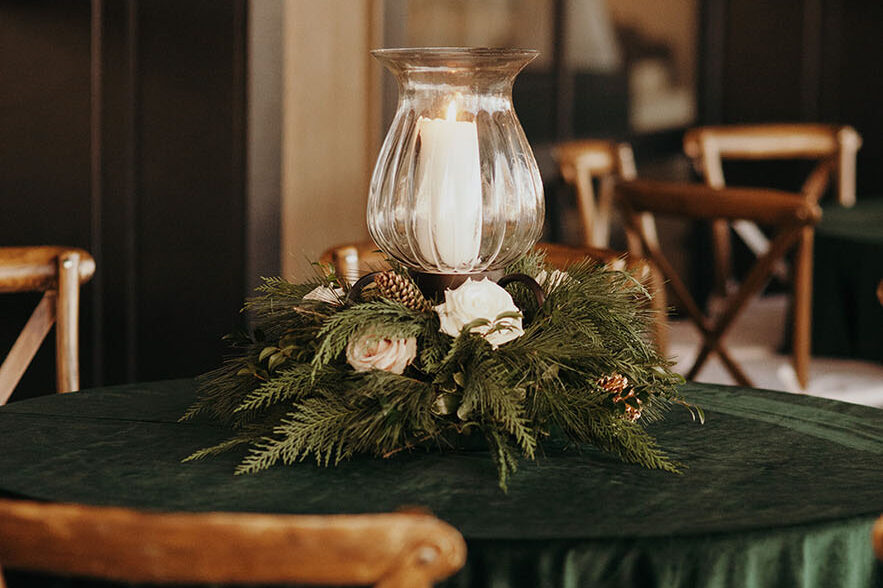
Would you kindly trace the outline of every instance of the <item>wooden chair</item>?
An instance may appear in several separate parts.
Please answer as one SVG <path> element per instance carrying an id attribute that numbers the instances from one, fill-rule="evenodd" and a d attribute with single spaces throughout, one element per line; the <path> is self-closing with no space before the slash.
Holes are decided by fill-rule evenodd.
<path id="1" fill-rule="evenodd" d="M 872 543 L 875 554 L 879 560 L 883 561 L 883 514 L 876 521 L 872 529 Z"/>
<path id="2" fill-rule="evenodd" d="M 464 565 L 466 553 L 465 541 L 457 530 L 429 514 L 408 513 L 315 516 L 230 513 L 175 514 L 151 513 L 121 508 L 5 500 L 0 500 L 0 565 L 7 568 L 133 583 L 239 583 L 255 584 L 298 583 L 344 585 L 373 585 L 383 588 L 422 588 L 453 574 Z"/>
<path id="3" fill-rule="evenodd" d="M 673 293 L 703 336 L 702 348 L 686 378 L 694 379 L 712 352 L 717 352 L 728 370 L 740 385 L 750 386 L 751 382 L 724 347 L 722 339 L 750 298 L 759 292 L 770 278 L 774 263 L 779 260 L 796 244 L 797 250 L 794 286 L 794 329 L 793 360 L 798 381 L 802 389 L 806 387 L 808 379 L 810 333 L 812 269 L 811 247 L 814 227 L 822 215 L 818 205 L 799 194 L 763 189 L 714 189 L 703 185 L 668 182 L 633 181 L 619 184 L 616 188 L 617 201 L 624 211 L 627 229 L 643 248 L 636 253 L 647 256 L 662 275 L 668 279 Z M 730 221 L 745 219 L 772 228 L 775 232 L 768 251 L 760 256 L 737 291 L 725 301 L 725 308 L 714 320 L 703 313 L 660 249 L 654 233 L 645 232 L 643 220 L 648 213 L 655 215 L 670 215 L 690 219 L 723 219 Z"/>
<path id="4" fill-rule="evenodd" d="M 337 275 L 345 278 L 349 283 L 353 283 L 361 276 L 374 271 L 389 269 L 385 254 L 371 241 L 335 245 L 323 252 L 319 259 L 320 264 L 332 267 Z M 623 269 L 640 269 L 644 267 L 643 260 L 634 260 L 620 252 L 605 248 L 595 247 L 576 247 L 558 244 L 540 242 L 534 247 L 544 252 L 548 263 L 559 268 L 563 268 L 572 263 L 588 258 L 610 263 L 621 264 Z"/>
<path id="5" fill-rule="evenodd" d="M 697 127 L 685 133 L 683 143 L 684 151 L 693 162 L 695 168 L 709 186 L 715 188 L 725 188 L 723 160 L 771 160 L 806 159 L 818 162 L 804 183 L 801 192 L 808 201 L 816 204 L 824 194 L 831 181 L 832 176 L 836 176 L 836 198 L 841 205 L 849 207 L 855 203 L 856 154 L 862 143 L 860 135 L 852 127 L 820 124 L 757 124 Z M 715 263 L 715 292 L 723 295 L 731 272 L 731 248 L 728 223 L 716 218 L 712 223 Z M 757 256 L 768 250 L 769 240 L 756 224 L 746 220 L 738 220 L 731 227 Z M 775 267 L 776 275 L 783 280 L 787 279 L 787 268 L 782 260 Z"/>
<path id="6" fill-rule="evenodd" d="M 576 140 L 561 143 L 555 146 L 553 154 L 558 164 L 562 178 L 576 189 L 578 207 L 582 222 L 584 238 L 583 245 L 604 248 L 609 246 L 610 229 L 613 197 L 613 186 L 616 179 L 632 180 L 636 178 L 636 171 L 632 149 L 628 144 L 604 140 Z M 594 181 L 598 182 L 597 198 L 594 186 Z"/>
<path id="7" fill-rule="evenodd" d="M 641 279 L 653 296 L 653 307 L 657 314 L 656 327 L 654 331 L 654 339 L 660 352 L 664 353 L 667 343 L 667 335 L 665 315 L 667 311 L 663 284 L 657 272 L 653 271 L 644 259 L 605 248 L 587 246 L 579 247 L 540 242 L 534 248 L 543 252 L 549 264 L 563 270 L 569 265 L 587 258 L 601 261 L 614 267 L 631 271 Z M 329 248 L 319 258 L 320 263 L 332 267 L 337 275 L 344 277 L 350 285 L 367 272 L 388 269 L 386 257 L 372 241 L 344 244 Z M 650 217 L 650 227 L 654 237 L 652 217 Z"/>
<path id="8" fill-rule="evenodd" d="M 44 295 L 0 367 L 0 405 L 6 403 L 52 326 L 56 322 L 56 378 L 58 393 L 79 390 L 78 331 L 79 287 L 93 276 L 95 269 L 95 262 L 88 252 L 81 249 L 52 246 L 0 248 L 0 293 L 44 292 Z"/>

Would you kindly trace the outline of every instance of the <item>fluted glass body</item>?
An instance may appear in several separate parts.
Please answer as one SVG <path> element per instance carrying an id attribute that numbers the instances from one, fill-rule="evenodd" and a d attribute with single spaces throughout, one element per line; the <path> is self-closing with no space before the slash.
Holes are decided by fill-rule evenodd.
<path id="1" fill-rule="evenodd" d="M 369 232 L 379 247 L 404 265 L 421 272 L 443 274 L 477 273 L 501 268 L 530 250 L 540 237 L 544 216 L 543 190 L 537 164 L 512 106 L 511 91 L 516 74 L 538 54 L 527 50 L 433 48 L 429 49 L 386 49 L 372 52 L 396 77 L 399 88 L 398 108 L 377 160 L 371 182 L 367 213 Z"/>

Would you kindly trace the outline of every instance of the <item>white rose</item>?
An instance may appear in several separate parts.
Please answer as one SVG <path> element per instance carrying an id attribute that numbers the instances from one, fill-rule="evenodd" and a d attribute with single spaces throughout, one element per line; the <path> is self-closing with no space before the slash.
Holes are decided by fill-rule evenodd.
<path id="1" fill-rule="evenodd" d="M 445 303 L 434 307 L 440 318 L 441 330 L 445 334 L 456 337 L 465 325 L 478 319 L 486 319 L 489 324 L 472 328 L 470 332 L 480 334 L 495 348 L 524 334 L 520 312 L 511 296 L 504 288 L 486 278 L 480 281 L 475 281 L 470 278 L 456 289 L 445 291 Z M 504 313 L 519 313 L 518 318 L 509 317 L 497 318 Z"/>
<path id="2" fill-rule="evenodd" d="M 536 282 L 544 289 L 547 294 L 551 293 L 561 285 L 567 283 L 572 280 L 567 272 L 556 269 L 549 273 L 545 270 L 540 271 L 535 278 Z"/>
<path id="3" fill-rule="evenodd" d="M 309 300 L 323 302 L 333 304 L 339 304 L 346 294 L 342 288 L 333 288 L 325 286 L 319 286 L 314 289 L 303 297 L 303 300 Z"/>
<path id="4" fill-rule="evenodd" d="M 412 337 L 404 339 L 391 339 L 379 337 L 369 332 L 353 337 L 349 342 L 346 349 L 347 362 L 358 372 L 368 371 L 374 369 L 381 370 L 401 375 L 406 367 L 416 358 L 417 347 L 416 338 Z"/>

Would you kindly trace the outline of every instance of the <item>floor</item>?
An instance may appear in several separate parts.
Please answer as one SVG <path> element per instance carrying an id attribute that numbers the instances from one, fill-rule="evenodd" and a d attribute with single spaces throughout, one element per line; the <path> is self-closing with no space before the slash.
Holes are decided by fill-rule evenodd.
<path id="1" fill-rule="evenodd" d="M 796 393 L 800 393 L 789 357 L 776 352 L 780 346 L 785 318 L 787 299 L 783 294 L 756 299 L 741 316 L 724 340 L 734 359 L 741 365 L 756 387 Z M 811 360 L 809 388 L 804 393 L 815 396 L 883 408 L 883 365 L 871 362 L 815 357 Z M 675 370 L 685 374 L 691 367 L 701 340 L 697 330 L 687 321 L 671 321 L 669 353 L 677 363 Z M 718 357 L 712 356 L 701 371 L 697 380 L 703 382 L 727 384 L 735 384 Z"/>

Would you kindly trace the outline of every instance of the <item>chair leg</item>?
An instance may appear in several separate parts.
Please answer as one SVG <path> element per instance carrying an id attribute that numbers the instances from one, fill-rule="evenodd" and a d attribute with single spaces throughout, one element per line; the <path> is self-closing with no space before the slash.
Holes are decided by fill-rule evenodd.
<path id="1" fill-rule="evenodd" d="M 796 376 L 801 390 L 805 390 L 808 386 L 811 336 L 812 268 L 813 240 L 814 232 L 812 227 L 806 227 L 802 230 L 795 260 L 795 269 L 793 293 L 794 322 L 793 339 L 793 359 Z"/>
<path id="2" fill-rule="evenodd" d="M 668 311 L 664 277 L 661 271 L 655 264 L 651 263 L 650 268 L 650 281 L 652 301 L 652 307 L 655 313 L 654 320 L 654 338 L 658 351 L 662 357 L 666 355 L 668 348 Z"/>
<path id="3" fill-rule="evenodd" d="M 714 293 L 722 297 L 727 296 L 727 284 L 730 278 L 731 258 L 731 250 L 730 227 L 727 221 L 720 219 L 712 221 L 713 255 L 714 253 Z"/>
<path id="4" fill-rule="evenodd" d="M 56 370 L 57 390 L 61 393 L 79 390 L 78 331 L 79 284 L 79 253 L 66 253 L 59 256 L 58 263 L 58 284 L 56 342 Z"/>
<path id="5" fill-rule="evenodd" d="M 50 290 L 46 292 L 0 367 L 0 406 L 6 403 L 54 323 L 56 316 L 56 293 Z"/>
<path id="6" fill-rule="evenodd" d="M 703 346 L 696 363 L 691 371 L 695 375 L 707 358 L 709 350 L 721 348 L 720 341 L 750 298 L 761 290 L 770 276 L 772 268 L 775 262 L 782 257 L 799 237 L 804 229 L 797 227 L 784 229 L 772 240 L 769 251 L 759 258 L 742 283 L 735 295 L 727 299 L 727 306 L 722 315 L 718 317 L 714 327 L 707 332 Z M 751 385 L 742 383 L 745 379 L 744 375 L 730 369 L 732 375 L 743 385 Z M 725 365 L 729 366 L 728 358 L 725 358 Z"/>

